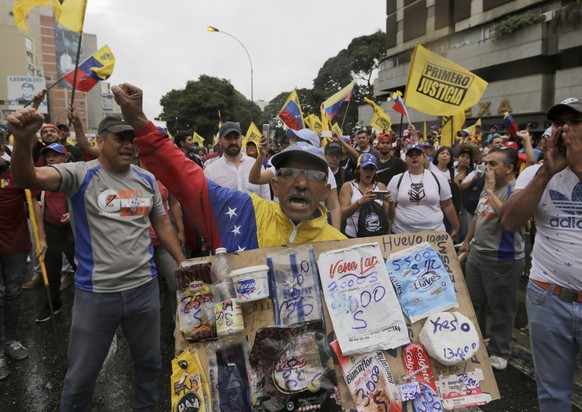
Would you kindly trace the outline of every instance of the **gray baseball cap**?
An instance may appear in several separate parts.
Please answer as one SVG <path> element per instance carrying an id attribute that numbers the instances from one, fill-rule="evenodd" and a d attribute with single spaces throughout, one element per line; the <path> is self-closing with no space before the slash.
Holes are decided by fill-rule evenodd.
<path id="1" fill-rule="evenodd" d="M 227 121 L 220 127 L 219 131 L 219 135 L 220 137 L 225 136 L 234 131 L 239 132 L 237 133 L 242 134 L 241 127 L 240 129 L 240 124 L 237 122 Z"/>
<path id="2" fill-rule="evenodd" d="M 284 150 L 278 153 L 271 158 L 271 164 L 278 170 L 282 162 L 289 158 L 308 158 L 316 161 L 317 164 L 324 170 L 328 170 L 328 165 L 325 159 L 324 154 L 322 149 L 314 146 L 306 142 L 300 141 L 288 147 Z"/>
<path id="3" fill-rule="evenodd" d="M 559 120 L 559 115 L 566 109 L 571 109 L 579 113 L 582 113 L 582 100 L 574 97 L 570 97 L 552 106 L 547 110 L 546 114 L 546 118 L 551 121 Z"/>

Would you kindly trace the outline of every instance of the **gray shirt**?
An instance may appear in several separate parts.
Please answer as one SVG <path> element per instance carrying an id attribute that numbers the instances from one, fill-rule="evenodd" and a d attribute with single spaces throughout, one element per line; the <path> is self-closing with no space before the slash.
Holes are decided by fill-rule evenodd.
<path id="1" fill-rule="evenodd" d="M 78 289 L 99 293 L 108 293 L 124 291 L 140 286 L 156 278 L 157 273 L 153 258 L 153 251 L 149 230 L 150 216 L 163 216 L 165 212 L 155 178 L 151 173 L 132 165 L 128 172 L 115 173 L 105 170 L 97 159 L 89 162 L 71 163 L 52 165 L 62 175 L 62 183 L 59 190 L 67 195 L 75 239 L 77 270 L 74 283 Z"/>

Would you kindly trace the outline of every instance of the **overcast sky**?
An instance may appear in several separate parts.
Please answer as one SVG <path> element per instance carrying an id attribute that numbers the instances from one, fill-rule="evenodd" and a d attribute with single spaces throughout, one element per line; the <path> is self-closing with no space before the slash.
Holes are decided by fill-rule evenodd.
<path id="1" fill-rule="evenodd" d="M 373 33 L 379 29 L 385 31 L 385 1 L 324 0 L 298 1 L 254 0 L 88 0 L 84 31 L 97 35 L 99 48 L 108 43 L 116 58 L 115 70 L 109 81 L 113 84 L 132 82 L 144 90 L 146 115 L 152 119 L 161 113 L 160 98 L 171 89 L 183 89 L 188 80 L 196 80 L 202 73 L 230 80 L 234 87 L 250 99 L 250 65 L 243 48 L 233 39 L 221 33 L 211 33 L 206 30 L 210 24 L 237 37 L 246 47 L 251 57 L 254 70 L 254 100 L 270 100 L 281 92 L 297 87 L 312 88 L 312 82 L 323 63 L 348 45 L 352 38 Z"/>

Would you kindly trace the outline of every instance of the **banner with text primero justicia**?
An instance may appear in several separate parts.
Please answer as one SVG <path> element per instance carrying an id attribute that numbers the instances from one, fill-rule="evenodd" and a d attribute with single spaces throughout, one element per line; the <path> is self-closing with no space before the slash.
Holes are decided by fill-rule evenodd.
<path id="1" fill-rule="evenodd" d="M 488 83 L 476 75 L 453 62 L 439 55 L 432 52 L 421 45 L 417 43 L 412 59 L 407 82 L 404 100 L 407 106 L 414 108 L 426 114 L 438 116 L 452 115 L 472 106 L 478 103 Z"/>

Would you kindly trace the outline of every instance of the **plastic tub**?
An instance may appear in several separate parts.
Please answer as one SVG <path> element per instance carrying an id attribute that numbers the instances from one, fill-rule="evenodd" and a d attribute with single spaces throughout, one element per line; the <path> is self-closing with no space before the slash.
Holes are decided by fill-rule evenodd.
<path id="1" fill-rule="evenodd" d="M 233 281 L 239 302 L 243 303 L 255 301 L 269 297 L 268 271 L 269 267 L 266 265 L 259 265 L 233 270 L 230 275 Z"/>

